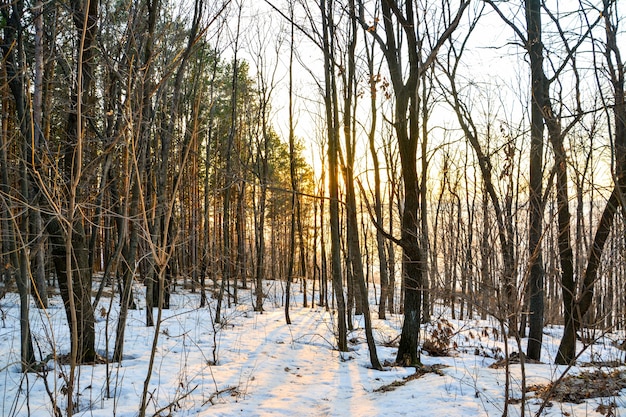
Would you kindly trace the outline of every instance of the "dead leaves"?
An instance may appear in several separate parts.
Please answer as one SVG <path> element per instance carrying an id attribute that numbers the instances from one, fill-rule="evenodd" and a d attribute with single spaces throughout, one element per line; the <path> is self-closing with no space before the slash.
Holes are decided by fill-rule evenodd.
<path id="1" fill-rule="evenodd" d="M 505 368 L 508 362 L 509 365 L 514 364 L 520 364 L 523 359 L 525 364 L 541 364 L 541 361 L 534 360 L 527 358 L 523 351 L 521 354 L 518 352 L 514 352 L 509 355 L 508 359 L 507 357 L 506 357 L 499 360 L 490 365 L 489 368 L 498 369 Z"/>
<path id="2" fill-rule="evenodd" d="M 443 318 L 439 318 L 435 323 L 430 333 L 426 338 L 423 343 L 422 349 L 430 354 L 430 356 L 448 356 L 451 349 L 457 349 L 456 343 L 451 343 L 452 339 L 455 334 L 454 326 L 447 320 Z"/>
<path id="3" fill-rule="evenodd" d="M 563 402 L 567 402 L 579 404 L 590 398 L 607 397 L 616 396 L 622 389 L 626 388 L 626 370 L 616 370 L 608 372 L 598 370 L 593 372 L 583 372 L 577 375 L 571 375 L 564 378 L 559 383 L 539 384 L 529 386 L 527 390 L 535 393 L 537 397 Z"/>

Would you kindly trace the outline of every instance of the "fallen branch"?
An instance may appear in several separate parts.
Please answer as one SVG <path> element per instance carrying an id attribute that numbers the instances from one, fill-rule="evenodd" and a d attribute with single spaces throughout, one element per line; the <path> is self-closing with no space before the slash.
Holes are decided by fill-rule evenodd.
<path id="1" fill-rule="evenodd" d="M 207 403 L 211 403 L 211 405 L 215 405 L 214 400 L 216 398 L 225 393 L 229 393 L 232 395 L 237 395 L 238 391 L 236 386 L 232 386 L 221 390 L 215 391 L 217 392 L 212 393 L 208 400 L 203 403 L 203 406 L 207 404 Z"/>
<path id="2" fill-rule="evenodd" d="M 161 416 L 161 412 L 168 410 L 171 412 L 173 407 L 179 407 L 177 403 L 182 400 L 189 396 L 198 386 L 197 384 L 196 386 L 181 396 L 171 402 L 167 405 L 163 407 L 156 411 L 153 415 L 153 417 L 157 417 Z"/>
<path id="3" fill-rule="evenodd" d="M 402 380 L 393 381 L 392 383 L 384 385 L 374 390 L 374 392 L 389 392 L 394 390 L 397 388 L 405 385 L 409 382 L 420 378 L 424 375 L 430 373 L 434 373 L 443 377 L 444 373 L 440 370 L 447 367 L 447 365 L 439 364 L 434 365 L 418 367 L 415 373 L 403 378 Z"/>

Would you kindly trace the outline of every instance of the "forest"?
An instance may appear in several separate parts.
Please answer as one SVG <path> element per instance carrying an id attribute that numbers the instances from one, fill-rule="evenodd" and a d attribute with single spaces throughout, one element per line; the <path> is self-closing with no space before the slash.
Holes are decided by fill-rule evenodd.
<path id="1" fill-rule="evenodd" d="M 427 360 L 459 348 L 450 325 L 490 320 L 496 340 L 515 345 L 502 353 L 507 362 L 514 350 L 520 362 L 549 364 L 571 370 L 594 343 L 610 334 L 613 346 L 625 348 L 626 284 L 626 118 L 623 11 L 616 0 L 257 0 L 50 0 L 13 0 L 0 3 L 2 59 L 0 66 L 0 310 L 4 327 L 12 321 L 11 356 L 1 370 L 43 382 L 50 405 L 46 415 L 65 416 L 87 412 L 80 396 L 86 367 L 123 368 L 136 325 L 151 330 L 143 345 L 147 359 L 131 415 L 177 415 L 153 405 L 160 344 L 171 335 L 167 324 L 184 297 L 210 326 L 207 366 L 219 366 L 220 334 L 231 325 L 233 311 L 262 320 L 280 315 L 282 328 L 290 329 L 309 314 L 330 314 L 328 346 L 340 354 L 352 352 L 359 329 L 369 370 L 411 369 L 440 374 Z M 546 336 L 559 328 L 554 354 L 546 355 Z M 2 415 L 32 415 L 7 401 Z M 386 319 L 398 324 L 395 335 L 380 337 Z M 497 412 L 508 415 L 509 375 L 504 406 Z M 216 389 L 205 406 L 228 390 Z"/>

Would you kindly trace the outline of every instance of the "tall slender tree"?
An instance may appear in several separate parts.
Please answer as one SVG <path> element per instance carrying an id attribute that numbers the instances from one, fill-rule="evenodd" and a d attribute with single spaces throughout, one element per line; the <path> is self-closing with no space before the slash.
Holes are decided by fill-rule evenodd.
<path id="1" fill-rule="evenodd" d="M 527 354 L 530 359 L 539 360 L 540 356 L 543 336 L 544 306 L 544 273 L 543 258 L 541 241 L 543 232 L 543 204 L 542 200 L 543 180 L 544 125 L 542 105 L 545 101 L 545 97 L 547 93 L 543 75 L 543 51 L 541 17 L 541 0 L 527 0 L 525 4 L 527 29 L 526 46 L 529 54 L 531 74 L 531 118 L 529 164 L 529 207 L 529 280 L 530 312 L 529 323 L 530 327 Z"/>
<path id="2" fill-rule="evenodd" d="M 31 370 L 35 360 L 29 321 L 30 273 L 28 254 L 28 247 L 24 239 L 28 234 L 30 203 L 28 196 L 32 193 L 29 176 L 33 167 L 33 158 L 35 154 L 33 146 L 35 142 L 31 125 L 28 93 L 28 86 L 26 82 L 26 64 L 23 59 L 24 55 L 24 29 L 21 23 L 24 12 L 24 4 L 21 0 L 2 9 L 2 16 L 5 22 L 2 41 L 3 63 L 6 80 L 13 97 L 15 113 L 19 127 L 21 142 L 22 154 L 20 182 L 20 189 L 25 209 L 21 222 L 22 226 L 20 230 L 11 213 L 13 206 L 8 198 L 11 194 L 9 182 L 7 162 L 7 135 L 4 135 L 1 154 L 1 168 L 3 200 L 3 228 L 5 232 L 3 248 L 10 254 L 7 264 L 12 266 L 9 270 L 17 271 L 15 277 L 20 299 L 20 337 L 21 365 L 22 371 Z"/>
<path id="3" fill-rule="evenodd" d="M 419 120 L 420 104 L 419 81 L 423 74 L 431 67 L 441 48 L 458 26 L 464 11 L 469 6 L 469 1 L 460 1 L 455 11 L 449 14 L 451 6 L 448 1 L 442 2 L 443 15 L 454 17 L 444 22 L 436 38 L 426 41 L 427 31 L 421 31 L 422 24 L 429 25 L 417 15 L 423 10 L 418 10 L 413 2 L 400 2 L 393 0 L 381 0 L 383 34 L 379 33 L 378 23 L 372 26 L 366 22 L 364 2 L 359 1 L 359 22 L 374 37 L 385 58 L 389 71 L 394 98 L 394 116 L 393 121 L 401 164 L 404 194 L 401 237 L 395 241 L 403 248 L 404 322 L 396 362 L 403 365 L 415 365 L 420 363 L 418 348 L 422 309 L 424 280 L 427 269 L 425 263 L 423 241 L 420 237 L 420 183 L 417 166 L 417 151 L 420 137 Z M 403 59 L 408 54 L 408 66 L 403 63 Z M 424 46 L 431 43 L 431 50 L 425 50 Z"/>
<path id="4" fill-rule="evenodd" d="M 370 357 L 370 363 L 374 369 L 382 369 L 377 353 L 375 342 L 373 337 L 368 293 L 366 285 L 362 261 L 362 254 L 360 244 L 354 173 L 356 143 L 353 118 L 353 112 L 356 105 L 356 72 L 355 51 L 358 38 L 356 12 L 354 0 L 349 1 L 349 11 L 350 17 L 347 31 L 348 35 L 347 56 L 347 70 L 343 74 L 343 95 L 344 101 L 343 112 L 343 132 L 345 147 L 345 160 L 344 179 L 346 198 L 347 243 L 349 260 L 357 293 L 357 299 L 361 305 L 357 307 L 362 311 Z"/>
<path id="5" fill-rule="evenodd" d="M 298 190 L 295 155 L 294 111 L 293 102 L 293 83 L 294 43 L 294 34 L 295 30 L 293 20 L 294 13 L 293 4 L 290 4 L 290 17 L 291 21 L 290 30 L 289 69 L 289 78 L 288 127 L 289 131 L 288 135 L 289 149 L 289 166 L 291 186 L 291 193 L 289 238 L 288 261 L 287 280 L 285 298 L 285 319 L 287 324 L 291 324 L 290 309 L 291 283 L 293 282 L 296 245 L 296 208 L 298 204 Z"/>
<path id="6" fill-rule="evenodd" d="M 340 127 L 338 95 L 335 73 L 334 69 L 337 61 L 335 57 L 335 37 L 336 25 L 334 19 L 335 4 L 334 0 L 320 0 L 319 4 L 322 20 L 322 49 L 324 57 L 324 95 L 325 111 L 328 141 L 328 176 L 331 240 L 331 264 L 332 284 L 337 304 L 338 342 L 338 349 L 343 352 L 347 351 L 347 334 L 346 307 L 343 290 L 342 278 L 339 197 L 338 170 L 339 165 L 338 160 L 339 153 Z"/>
<path id="7" fill-rule="evenodd" d="M 233 165 L 232 156 L 234 151 L 235 141 L 235 137 L 237 134 L 237 103 L 239 91 L 239 67 L 238 56 L 241 16 L 243 5 L 238 5 L 236 30 L 234 42 L 234 54 L 232 72 L 231 97 L 231 118 L 229 131 L 224 155 L 225 167 L 223 195 L 222 228 L 222 252 L 222 278 L 215 315 L 215 323 L 221 323 L 221 309 L 226 286 L 230 281 L 233 275 L 232 247 L 231 224 L 231 201 L 234 182 L 233 173 Z"/>

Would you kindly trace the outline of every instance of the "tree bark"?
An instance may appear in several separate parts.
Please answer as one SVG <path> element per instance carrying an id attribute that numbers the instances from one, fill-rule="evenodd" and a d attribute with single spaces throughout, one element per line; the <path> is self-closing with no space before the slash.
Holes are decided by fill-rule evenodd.
<path id="1" fill-rule="evenodd" d="M 605 56 L 607 61 L 607 67 L 614 94 L 613 119 L 614 123 L 613 134 L 615 165 L 615 185 L 600 218 L 593 241 L 591 245 L 583 278 L 578 298 L 571 300 L 568 293 L 572 290 L 565 287 L 563 294 L 566 311 L 565 320 L 565 328 L 556 359 L 556 364 L 569 364 L 573 362 L 576 356 L 576 336 L 582 325 L 584 316 L 588 313 L 593 301 L 602 255 L 612 229 L 615 216 L 620 208 L 624 209 L 624 199 L 626 195 L 626 127 L 625 76 L 624 65 L 617 42 L 616 27 L 611 21 L 611 7 L 616 3 L 606 0 L 604 4 L 603 16 L 605 24 L 606 44 Z M 576 285 L 569 282 L 572 287 Z"/>
<path id="2" fill-rule="evenodd" d="M 221 323 L 221 312 L 225 288 L 229 283 L 233 275 L 232 248 L 230 225 L 232 189 L 234 183 L 233 172 L 232 155 L 234 147 L 235 137 L 237 133 L 238 97 L 239 64 L 238 60 L 238 45 L 240 33 L 241 11 L 241 7 L 239 7 L 237 19 L 237 27 L 235 36 L 232 80 L 231 91 L 231 125 L 227 140 L 224 156 L 225 164 L 224 185 L 222 206 L 223 210 L 222 225 L 223 253 L 222 278 L 216 310 L 215 323 Z"/>
<path id="3" fill-rule="evenodd" d="M 543 177 L 543 137 L 544 123 L 542 106 L 545 102 L 546 88 L 543 72 L 543 52 L 541 18 L 541 0 L 526 0 L 527 48 L 530 57 L 531 75 L 531 139 L 529 159 L 529 173 L 530 177 L 529 194 L 529 282 L 528 280 L 530 298 L 529 305 L 529 333 L 527 351 L 528 359 L 540 360 L 543 335 L 544 296 L 544 272 L 542 251 L 543 215 L 542 189 Z"/>
<path id="4" fill-rule="evenodd" d="M 375 143 L 378 111 L 376 107 L 377 99 L 377 83 L 379 80 L 379 74 L 374 74 L 374 59 L 373 42 L 371 50 L 367 43 L 369 38 L 365 37 L 366 47 L 366 55 L 369 75 L 370 101 L 371 120 L 368 132 L 368 140 L 369 148 L 373 164 L 374 182 L 374 211 L 377 224 L 383 225 L 382 207 L 380 165 Z M 384 235 L 380 229 L 376 227 L 376 244 L 379 267 L 380 295 L 378 313 L 378 319 L 386 319 L 386 314 L 389 289 L 389 277 Z"/>
<path id="5" fill-rule="evenodd" d="M 358 290 L 357 302 L 360 302 L 359 308 L 364 316 L 364 321 L 371 366 L 375 369 L 382 370 L 377 354 L 375 342 L 373 335 L 368 293 L 363 268 L 357 214 L 356 196 L 354 182 L 354 161 L 355 155 L 354 132 L 352 116 L 353 106 L 357 105 L 353 102 L 355 85 L 355 51 L 357 39 L 357 25 L 356 19 L 350 19 L 349 33 L 351 34 L 348 46 L 348 67 L 346 76 L 344 80 L 344 116 L 343 120 L 344 140 L 346 151 L 346 163 L 344 173 L 346 191 L 346 215 L 348 252 L 352 269 L 353 278 Z M 349 0 L 350 15 L 355 15 L 355 0 Z"/>
<path id="6" fill-rule="evenodd" d="M 24 77 L 23 48 L 22 27 L 20 22 L 23 12 L 23 1 L 18 1 L 2 11 L 5 22 L 4 31 L 4 38 L 2 43 L 3 59 L 8 84 L 14 99 L 16 115 L 19 122 L 20 133 L 23 140 L 22 145 L 23 159 L 21 163 L 20 189 L 25 206 L 30 206 L 29 196 L 30 192 L 30 185 L 28 170 L 32 165 L 32 150 L 31 145 L 33 141 L 28 112 L 27 87 Z M 3 206 L 3 230 L 6 234 L 4 242 L 9 253 L 9 274 L 15 276 L 20 300 L 20 350 L 21 368 L 23 372 L 31 370 L 35 360 L 29 321 L 30 269 L 26 243 L 18 247 L 18 234 L 12 218 L 10 199 L 3 197 Z M 1 166 L 2 183 L 1 187 L 4 196 L 11 196 L 7 167 L 6 144 L 2 143 L 1 155 L 2 168 Z M 29 214 L 32 210 L 27 208 L 22 216 L 22 234 L 28 237 Z M 16 60 L 14 48 L 19 56 Z M 17 274 L 12 272 L 17 268 Z"/>
<path id="7" fill-rule="evenodd" d="M 320 8 L 322 16 L 324 65 L 325 105 L 328 142 L 328 161 L 329 179 L 328 184 L 330 201 L 331 255 L 331 264 L 332 284 L 337 304 L 337 322 L 338 328 L 337 341 L 339 351 L 343 352 L 347 351 L 347 333 L 346 310 L 342 281 L 341 246 L 339 212 L 338 168 L 339 120 L 336 81 L 334 73 L 335 60 L 334 55 L 335 51 L 334 42 L 335 23 L 333 18 L 334 0 L 320 0 Z"/>
<path id="8" fill-rule="evenodd" d="M 382 0 L 381 5 L 383 30 L 385 34 L 384 40 L 377 32 L 375 27 L 371 30 L 364 17 L 363 2 L 359 1 L 359 19 L 361 26 L 371 34 L 380 46 L 389 69 L 391 84 L 395 98 L 394 117 L 394 125 L 400 158 L 404 188 L 404 204 L 401 225 L 401 237 L 398 242 L 403 249 L 404 322 L 396 362 L 402 365 L 420 365 L 418 349 L 422 309 L 424 281 L 427 272 L 422 245 L 424 237 L 420 237 L 420 182 L 418 177 L 416 156 L 419 139 L 419 80 L 432 65 L 443 43 L 447 41 L 457 27 L 464 10 L 468 7 L 469 1 L 461 2 L 456 13 L 439 37 L 433 41 L 431 49 L 426 55 L 422 49 L 423 44 L 419 37 L 424 35 L 418 32 L 415 17 L 414 3 L 409 1 L 403 3 L 392 0 Z M 406 65 L 402 63 L 405 52 L 401 46 L 404 41 L 408 50 L 408 74 L 404 74 Z"/>

